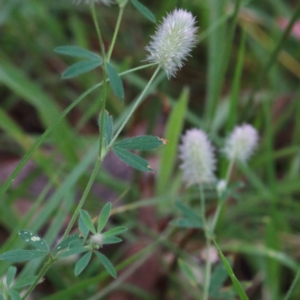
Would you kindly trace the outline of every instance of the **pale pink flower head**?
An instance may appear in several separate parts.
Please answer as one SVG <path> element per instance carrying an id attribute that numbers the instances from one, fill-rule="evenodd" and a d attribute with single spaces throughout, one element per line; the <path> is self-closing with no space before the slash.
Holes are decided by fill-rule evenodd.
<path id="1" fill-rule="evenodd" d="M 183 62 L 187 57 L 196 43 L 196 33 L 198 28 L 195 25 L 196 21 L 192 14 L 182 9 L 176 9 L 171 13 L 170 13 L 164 18 L 162 23 L 158 26 L 156 31 L 152 38 L 152 40 L 146 48 L 145 48 L 149 53 L 146 60 L 151 62 L 160 64 L 167 74 L 168 79 L 176 74 L 176 73 L 184 64 Z"/>
<path id="2" fill-rule="evenodd" d="M 214 174 L 216 161 L 214 154 L 214 149 L 212 145 L 205 132 L 201 130 L 195 128 L 186 131 L 185 135 L 182 136 L 182 143 L 179 147 L 180 154 L 179 156 L 182 161 L 180 167 L 183 171 L 183 179 L 187 186 L 190 186 L 196 184 L 208 183 L 212 183 L 216 180 Z"/>
<path id="3" fill-rule="evenodd" d="M 246 162 L 251 156 L 257 147 L 259 138 L 257 130 L 251 125 L 247 124 L 243 124 L 243 125 L 235 127 L 233 131 L 226 140 L 225 145 L 223 151 L 228 160 L 233 161 L 237 161 Z"/>

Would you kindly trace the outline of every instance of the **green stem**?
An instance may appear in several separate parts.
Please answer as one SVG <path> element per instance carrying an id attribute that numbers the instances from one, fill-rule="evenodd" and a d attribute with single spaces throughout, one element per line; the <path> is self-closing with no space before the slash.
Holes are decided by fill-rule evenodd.
<path id="1" fill-rule="evenodd" d="M 126 3 L 125 5 L 121 5 L 120 8 L 116 25 L 114 32 L 113 38 L 107 56 L 107 62 L 111 61 L 110 60 L 111 55 L 115 44 L 116 39 L 120 26 L 120 25 L 122 18 Z"/>
<path id="2" fill-rule="evenodd" d="M 22 298 L 22 300 L 25 300 L 28 296 L 33 290 L 36 286 L 47 271 L 53 263 L 53 258 L 50 256 L 48 260 L 44 265 L 42 269 L 40 271 L 37 277 L 28 289 L 25 294 Z"/>
<path id="3" fill-rule="evenodd" d="M 101 33 L 97 20 L 96 12 L 94 4 L 94 1 L 92 1 L 92 5 L 90 6 L 91 10 L 91 12 L 93 20 L 96 30 L 98 38 L 101 51 L 101 53 L 103 58 L 104 64 L 105 62 L 106 55 L 105 53 L 105 49 Z"/>
<path id="4" fill-rule="evenodd" d="M 82 196 L 82 197 L 72 217 L 62 238 L 63 241 L 66 237 L 67 237 L 71 230 L 79 214 L 80 210 L 82 207 L 87 197 L 93 183 L 95 179 L 102 161 L 105 155 L 103 152 L 102 156 L 99 156 L 97 160 L 96 164 L 90 178 Z"/>
<path id="5" fill-rule="evenodd" d="M 108 150 L 111 147 L 121 132 L 123 128 L 124 128 L 128 121 L 142 101 L 145 94 L 155 78 L 158 73 L 160 69 L 160 66 L 158 66 L 151 78 L 147 84 L 143 91 L 139 97 L 136 101 L 131 110 L 128 114 L 116 133 L 108 146 Z"/>
<path id="6" fill-rule="evenodd" d="M 92 1 L 91 10 L 93 20 L 96 30 L 102 55 L 103 59 L 103 63 L 102 67 L 103 73 L 103 80 L 104 84 L 103 84 L 101 100 L 101 112 L 100 110 L 101 118 L 100 130 L 99 147 L 99 157 L 101 157 L 101 155 L 103 147 L 103 136 L 104 120 L 106 103 L 107 91 L 107 75 L 106 64 L 108 59 L 106 57 L 105 49 L 101 33 L 98 22 L 97 21 L 96 12 L 94 4 Z"/>
<path id="7" fill-rule="evenodd" d="M 0 199 L 2 199 L 5 193 L 11 184 L 18 175 L 22 169 L 37 149 L 43 142 L 50 133 L 68 113 L 83 99 L 99 87 L 102 86 L 103 82 L 100 82 L 89 89 L 81 95 L 69 105 L 53 123 L 36 141 L 32 147 L 23 157 L 17 166 L 6 181 L 0 188 Z M 121 76 L 155 65 L 155 63 L 145 65 L 141 66 L 122 72 L 117 75 Z M 110 79 L 105 80 L 108 82 Z"/>
<path id="8" fill-rule="evenodd" d="M 207 300 L 209 296 L 209 290 L 211 273 L 211 269 L 210 250 L 211 245 L 210 241 L 210 237 L 208 234 L 208 228 L 207 224 L 206 215 L 205 196 L 203 190 L 202 185 L 199 185 L 200 196 L 201 204 L 201 216 L 205 235 L 206 245 L 206 259 L 205 270 L 204 287 L 203 296 L 200 300 Z"/>
<path id="9" fill-rule="evenodd" d="M 220 196 L 219 196 L 217 209 L 211 224 L 210 229 L 211 234 L 214 234 L 217 223 L 220 215 L 223 208 L 224 204 L 225 201 L 220 199 Z M 225 180 L 226 186 L 226 188 L 229 182 L 230 176 L 233 168 L 234 162 L 235 161 L 231 160 L 228 167 L 226 174 Z"/>

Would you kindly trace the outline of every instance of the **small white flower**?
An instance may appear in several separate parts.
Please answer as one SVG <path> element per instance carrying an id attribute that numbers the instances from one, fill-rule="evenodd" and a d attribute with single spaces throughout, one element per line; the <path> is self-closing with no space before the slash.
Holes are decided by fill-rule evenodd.
<path id="1" fill-rule="evenodd" d="M 98 3 L 103 4 L 109 6 L 112 4 L 116 3 L 115 2 L 114 0 L 73 0 L 74 3 L 79 4 L 82 2 L 86 4 L 91 5 L 93 3 Z"/>
<path id="2" fill-rule="evenodd" d="M 196 129 L 192 129 L 187 131 L 182 138 L 182 143 L 179 147 L 180 153 L 179 157 L 180 157 L 183 163 L 179 166 L 183 171 L 183 179 L 188 187 L 194 184 L 211 183 L 215 181 L 214 171 L 216 162 L 215 160 L 214 151 L 213 147 L 206 134 L 202 130 Z"/>
<path id="3" fill-rule="evenodd" d="M 227 185 L 227 184 L 226 180 L 222 179 L 224 180 L 219 180 L 216 187 L 217 192 L 219 196 L 222 196 L 225 191 L 226 191 Z"/>
<path id="4" fill-rule="evenodd" d="M 152 37 L 152 40 L 145 49 L 150 53 L 146 60 L 155 63 L 159 63 L 166 73 L 168 78 L 175 76 L 176 72 L 183 66 L 183 60 L 185 60 L 196 43 L 196 32 L 198 28 L 195 25 L 195 19 L 192 14 L 182 9 L 175 9 L 172 13 L 168 14 L 166 18 L 164 18 L 162 24 L 159 25 L 155 33 Z"/>
<path id="5" fill-rule="evenodd" d="M 259 137 L 256 129 L 252 125 L 245 124 L 236 127 L 226 140 L 225 145 L 223 151 L 228 159 L 231 161 L 237 161 L 246 162 L 254 152 L 257 146 Z"/>
<path id="6" fill-rule="evenodd" d="M 103 234 L 99 233 L 92 235 L 90 239 L 91 242 L 96 245 L 100 247 L 103 245 L 104 238 Z"/>

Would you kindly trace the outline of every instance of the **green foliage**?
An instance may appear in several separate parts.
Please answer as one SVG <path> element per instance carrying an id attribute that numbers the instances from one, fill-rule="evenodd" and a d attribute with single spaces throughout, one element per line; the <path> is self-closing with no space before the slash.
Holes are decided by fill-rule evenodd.
<path id="1" fill-rule="evenodd" d="M 33 233 L 27 230 L 20 230 L 19 233 L 19 237 L 26 242 L 32 246 L 33 246 L 38 249 L 45 252 L 49 252 L 49 247 L 47 243 L 42 239 Z"/>
<path id="2" fill-rule="evenodd" d="M 92 252 L 87 252 L 84 256 L 79 259 L 75 265 L 74 273 L 76 277 L 77 276 L 86 268 L 90 261 L 92 256 Z"/>
<path id="3" fill-rule="evenodd" d="M 181 270 L 187 278 L 192 286 L 197 286 L 197 280 L 192 270 L 192 268 L 181 259 L 178 259 L 178 264 Z"/>
<path id="4" fill-rule="evenodd" d="M 156 23 L 156 19 L 152 12 L 145 6 L 142 4 L 137 0 L 131 0 L 131 2 L 139 12 L 152 22 L 155 23 Z"/>
<path id="5" fill-rule="evenodd" d="M 241 300 L 249 300 L 241 284 L 237 278 L 236 277 L 228 261 L 224 255 L 223 254 L 220 248 L 214 238 L 212 238 L 213 241 L 219 253 L 221 259 L 227 272 L 227 273 L 231 279 L 234 286 L 236 292 Z"/>
<path id="6" fill-rule="evenodd" d="M 111 276 L 115 278 L 117 277 L 117 274 L 112 264 L 108 259 L 106 256 L 99 252 L 95 252 L 97 257 L 101 263 Z"/>
<path id="7" fill-rule="evenodd" d="M 147 150 L 152 150 L 157 148 L 165 144 L 166 142 L 165 140 L 158 137 L 152 136 L 140 136 L 136 137 L 124 139 L 119 142 L 114 144 L 114 147 L 117 147 L 128 150 L 142 150 L 140 151 Z"/>
<path id="8" fill-rule="evenodd" d="M 106 64 L 107 72 L 109 78 L 109 82 L 116 97 L 121 101 L 125 100 L 124 99 L 124 90 L 122 82 L 118 74 L 112 65 L 107 62 Z"/>
<path id="9" fill-rule="evenodd" d="M 69 67 L 62 73 L 62 77 L 63 79 L 67 79 L 74 78 L 78 76 L 88 72 L 96 68 L 102 64 L 102 60 L 100 59 L 95 59 L 93 60 L 87 60 L 78 62 Z"/>
<path id="10" fill-rule="evenodd" d="M 22 262 L 31 260 L 36 259 L 40 257 L 44 257 L 46 254 L 46 252 L 37 250 L 13 250 L 0 254 L 0 260 L 6 261 L 9 262 Z"/>
<path id="11" fill-rule="evenodd" d="M 90 51 L 77 46 L 62 46 L 55 48 L 55 50 L 54 51 L 60 54 L 66 55 L 79 58 L 85 58 L 86 60 L 78 62 L 67 68 L 62 74 L 62 78 L 65 79 L 73 78 L 90 71 L 96 68 L 102 64 L 103 62 L 102 58 L 98 55 L 97 55 Z"/>
<path id="12" fill-rule="evenodd" d="M 184 214 L 185 218 L 178 219 L 173 221 L 172 224 L 178 227 L 185 228 L 202 228 L 203 226 L 202 222 L 198 214 L 193 210 L 188 207 L 182 203 L 180 202 L 176 202 L 176 207 Z"/>
<path id="13" fill-rule="evenodd" d="M 93 223 L 90 216 L 88 212 L 84 210 L 80 210 L 80 217 L 82 221 L 89 230 L 90 231 L 95 234 L 96 232 L 96 231 L 94 227 Z"/>
<path id="14" fill-rule="evenodd" d="M 113 150 L 116 155 L 127 164 L 132 167 L 140 171 L 145 172 L 152 172 L 152 170 L 147 161 L 137 155 L 134 154 L 127 150 L 117 146 L 113 146 Z"/>
<path id="15" fill-rule="evenodd" d="M 158 175 L 157 186 L 157 192 L 160 194 L 164 192 L 169 184 L 171 177 L 172 173 L 174 169 L 177 158 L 178 145 L 184 122 L 185 117 L 187 112 L 187 106 L 189 98 L 189 89 L 185 88 L 182 92 L 174 108 L 173 108 L 166 125 L 165 133 L 165 137 L 168 143 L 162 150 L 160 159 L 161 161 L 160 167 Z"/>
<path id="16" fill-rule="evenodd" d="M 112 139 L 113 135 L 113 120 L 112 115 L 111 117 L 107 111 L 105 111 L 104 118 L 104 130 L 103 137 L 105 144 L 106 148 L 109 145 Z M 98 125 L 101 131 L 102 118 L 102 114 L 100 114 L 100 116 L 98 120 Z"/>
<path id="17" fill-rule="evenodd" d="M 106 204 L 102 209 L 99 216 L 97 226 L 97 231 L 98 233 L 102 232 L 102 231 L 107 223 L 108 220 L 110 215 L 111 209 L 111 204 L 110 202 Z"/>
<path id="18" fill-rule="evenodd" d="M 97 60 L 102 58 L 98 55 L 90 51 L 77 46 L 61 46 L 56 48 L 53 50 L 57 53 L 70 56 L 79 58 L 83 58 L 91 60 Z"/>
<path id="19" fill-rule="evenodd" d="M 106 52 L 113 54 L 110 58 L 99 56 L 100 49 L 89 13 L 92 8 L 87 5 L 73 6 L 66 2 L 22 1 L 12 0 L 1 3 L 0 22 L 1 26 L 0 75 L 1 106 L 0 111 L 0 151 L 4 160 L 4 171 L 16 167 L 0 188 L 0 228 L 11 236 L 1 243 L 0 262 L 0 300 L 17 299 L 40 281 L 36 276 L 49 263 L 51 267 L 46 275 L 49 289 L 40 288 L 38 297 L 45 299 L 101 299 L 122 287 L 122 278 L 112 281 L 107 278 L 126 268 L 131 273 L 152 255 L 159 258 L 159 274 L 168 274 L 165 293 L 180 298 L 203 299 L 203 287 L 195 277 L 198 271 L 205 278 L 205 262 L 197 260 L 199 252 L 205 252 L 205 228 L 213 228 L 215 214 L 219 213 L 212 237 L 218 236 L 221 263 L 212 263 L 208 299 L 231 300 L 237 298 L 244 299 L 248 286 L 234 277 L 235 267 L 227 258 L 239 254 L 242 272 L 247 265 L 250 286 L 260 273 L 265 278 L 253 297 L 275 299 L 298 300 L 300 295 L 297 239 L 299 223 L 299 145 L 300 141 L 299 56 L 295 22 L 299 19 L 300 3 L 283 1 L 253 2 L 213 0 L 207 5 L 200 1 L 181 1 L 180 8 L 193 12 L 199 28 L 198 45 L 176 78 L 167 81 L 162 71 L 144 92 L 153 69 L 128 69 L 143 64 L 145 57 L 144 48 L 156 28 L 147 21 L 156 22 L 153 11 L 159 20 L 177 6 L 176 0 L 167 0 L 160 3 L 132 0 L 117 17 L 118 6 L 95 5 L 95 11 Z M 202 221 L 198 195 L 193 188 L 184 191 L 178 166 L 178 147 L 183 129 L 194 127 L 206 130 L 217 148 L 223 147 L 223 138 L 232 127 L 245 122 L 254 124 L 261 134 L 259 150 L 249 165 L 235 165 L 228 174 L 227 188 L 219 195 L 213 188 L 205 190 L 206 222 Z M 134 152 L 152 150 L 163 145 L 163 140 L 154 136 L 162 133 L 168 144 L 160 150 L 157 174 L 127 176 L 120 170 L 114 170 L 114 162 L 108 160 L 96 171 L 91 184 L 92 193 L 86 187 L 98 157 L 112 149 L 126 164 L 143 171 L 151 171 L 149 163 Z M 88 72 L 102 66 L 104 58 L 110 62 L 107 66 L 108 83 L 116 97 L 107 93 L 105 109 L 101 107 L 103 98 L 102 72 Z M 86 199 L 68 233 L 61 238 L 81 196 L 87 190 Z M 117 132 L 131 111 L 135 95 L 143 96 L 133 121 L 126 122 L 122 132 Z M 123 285 L 134 298 L 147 299 L 152 297 L 136 286 Z M 65 67 L 65 58 L 69 65 L 62 78 L 76 78 L 76 82 L 59 81 L 57 71 Z M 96 119 L 103 134 L 104 151 L 99 152 L 99 136 L 94 126 Z M 133 256 L 128 256 L 128 248 L 140 247 L 142 239 L 148 244 Z M 224 179 L 227 164 L 219 161 L 216 174 Z M 93 223 L 87 212 L 93 217 L 100 211 L 99 204 L 113 201 L 104 206 L 97 221 Z M 128 226 L 132 228 L 121 245 L 119 236 Z M 101 245 L 92 242 L 92 235 L 101 234 Z M 173 269 L 166 257 L 178 262 L 179 271 Z M 9 262 L 26 263 L 17 271 Z M 40 194 L 40 178 L 49 183 Z M 66 46 L 53 48 L 68 41 L 79 46 Z M 19 210 L 25 200 L 29 213 Z M 137 133 L 145 136 L 120 139 Z M 65 258 L 76 254 L 74 263 Z M 125 93 L 128 104 L 120 103 L 116 98 L 123 101 Z M 98 113 L 105 110 L 103 123 Z M 30 160 L 35 169 L 25 166 Z M 160 208 L 161 204 L 166 206 L 165 215 Z M 164 224 L 170 219 L 175 227 Z M 72 268 L 76 276 L 81 275 L 80 279 L 74 279 Z M 177 198 L 176 208 L 170 204 Z M 110 214 L 114 216 L 112 222 L 108 222 Z"/>

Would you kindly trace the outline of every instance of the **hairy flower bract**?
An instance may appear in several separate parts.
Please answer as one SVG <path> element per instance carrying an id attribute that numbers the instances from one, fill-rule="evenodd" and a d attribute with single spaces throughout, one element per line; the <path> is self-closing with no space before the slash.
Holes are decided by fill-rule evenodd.
<path id="1" fill-rule="evenodd" d="M 145 49 L 150 53 L 147 57 L 147 61 L 160 64 L 165 71 L 168 78 L 175 76 L 176 72 L 183 66 L 183 61 L 185 60 L 196 43 L 196 34 L 197 28 L 195 25 L 195 19 L 192 14 L 182 9 L 176 9 L 166 17 L 158 27 L 155 33 L 152 37 L 152 40 Z"/>
<path id="2" fill-rule="evenodd" d="M 245 124 L 236 127 L 226 140 L 225 145 L 223 151 L 228 159 L 231 161 L 239 161 L 246 162 L 250 157 L 253 153 L 257 146 L 259 137 L 256 129 L 252 125 Z"/>
<path id="3" fill-rule="evenodd" d="M 215 160 L 214 151 L 213 147 L 206 134 L 202 130 L 196 129 L 192 129 L 187 131 L 182 137 L 182 143 L 179 147 L 180 153 L 179 157 L 180 157 L 183 163 L 179 166 L 183 171 L 183 179 L 188 187 L 194 184 L 211 183 L 215 181 L 214 171 L 215 169 Z"/>

